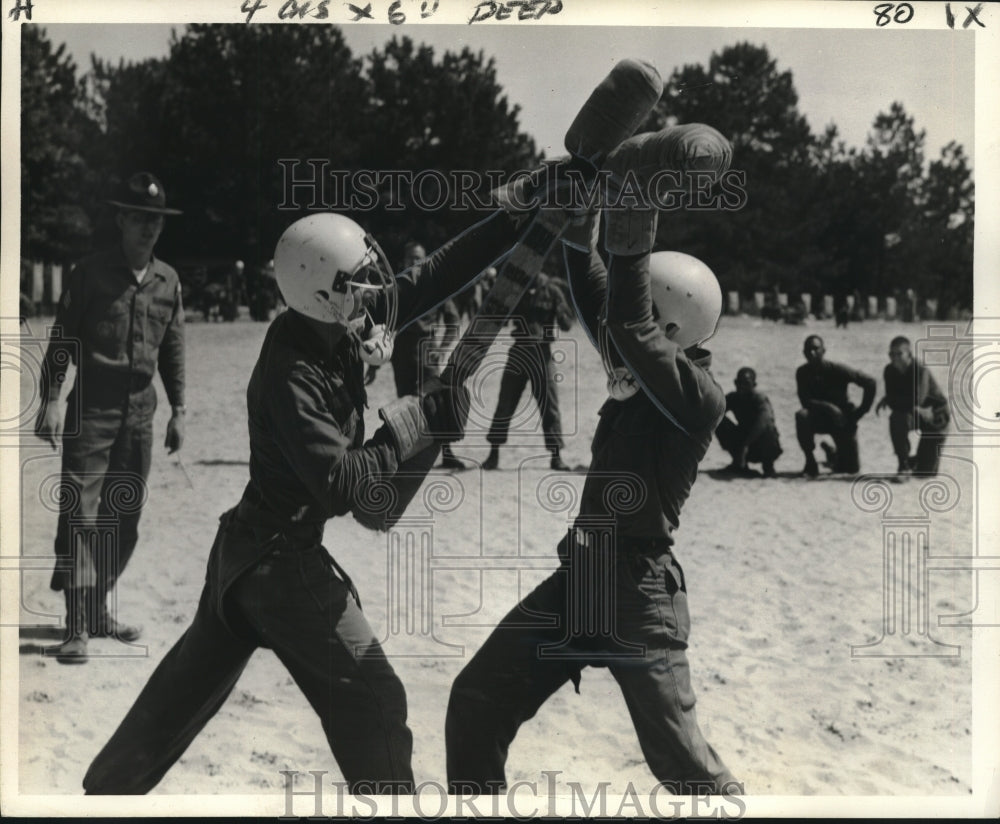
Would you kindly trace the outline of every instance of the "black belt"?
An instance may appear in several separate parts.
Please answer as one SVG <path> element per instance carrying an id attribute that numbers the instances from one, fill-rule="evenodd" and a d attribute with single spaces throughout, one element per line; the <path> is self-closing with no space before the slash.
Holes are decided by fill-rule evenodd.
<path id="1" fill-rule="evenodd" d="M 260 544 L 274 542 L 276 550 L 289 550 L 298 551 L 312 548 L 320 544 L 323 531 L 322 524 L 298 523 L 285 521 L 272 522 L 249 502 L 241 500 L 235 511 L 236 517 L 242 525 L 251 530 Z"/>
<path id="2" fill-rule="evenodd" d="M 149 375 L 132 373 L 129 377 L 128 385 L 130 394 L 145 390 L 152 382 L 152 377 Z"/>
<path id="3" fill-rule="evenodd" d="M 674 542 L 672 538 L 667 536 L 654 536 L 642 537 L 615 535 L 614 548 L 616 552 L 640 555 L 651 554 L 659 554 L 670 551 Z M 566 540 L 569 544 L 582 547 L 590 547 L 589 537 L 595 533 L 580 527 L 574 527 L 569 530 Z"/>
<path id="4" fill-rule="evenodd" d="M 82 393 L 87 397 L 101 396 L 105 397 L 116 392 L 132 394 L 144 391 L 152 384 L 152 375 L 128 371 L 118 371 L 85 366 L 82 371 L 84 376 L 82 381 L 78 380 L 77 385 Z"/>
<path id="5" fill-rule="evenodd" d="M 639 538 L 626 536 L 618 539 L 617 544 L 617 548 L 620 552 L 624 552 L 636 554 L 658 554 L 671 551 L 673 544 L 673 539 L 665 537 L 655 537 Z"/>
<path id="6" fill-rule="evenodd" d="M 268 554 L 296 553 L 319 549 L 322 553 L 324 559 L 335 571 L 344 583 L 361 609 L 361 603 L 358 591 L 349 575 L 321 544 L 322 524 L 299 524 L 286 522 L 279 525 L 268 525 L 262 522 L 259 511 L 249 501 L 241 500 L 237 507 L 231 511 L 242 525 L 253 532 L 256 540 L 262 545 L 267 545 Z"/>

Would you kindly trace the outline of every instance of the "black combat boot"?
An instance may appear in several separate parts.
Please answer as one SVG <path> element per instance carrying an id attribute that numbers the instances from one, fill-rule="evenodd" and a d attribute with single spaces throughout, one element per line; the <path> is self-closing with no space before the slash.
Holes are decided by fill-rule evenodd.
<path id="1" fill-rule="evenodd" d="M 82 588 L 64 589 L 64 595 L 66 607 L 66 638 L 61 644 L 45 649 L 45 655 L 54 656 L 58 662 L 64 664 L 82 664 L 88 662 L 87 645 L 89 638 L 87 628 L 87 613 L 88 589 Z"/>
<path id="2" fill-rule="evenodd" d="M 442 447 L 442 458 L 441 467 L 448 469 L 462 470 L 467 468 L 465 462 L 456 456 L 452 451 L 450 445 L 446 444 Z"/>
<path id="3" fill-rule="evenodd" d="M 482 465 L 482 468 L 486 470 L 493 470 L 498 468 L 499 462 L 499 447 L 495 445 L 491 447 L 489 455 Z"/>
<path id="4" fill-rule="evenodd" d="M 818 476 L 819 472 L 817 462 L 812 454 L 808 454 L 806 457 L 806 462 L 802 474 L 807 477 L 814 478 Z"/>
<path id="5" fill-rule="evenodd" d="M 141 637 L 142 631 L 141 627 L 118 622 L 111 615 L 107 605 L 107 596 L 102 594 L 96 589 L 90 589 L 86 591 L 90 597 L 87 610 L 89 635 L 93 637 L 110 637 L 126 642 L 136 641 Z"/>

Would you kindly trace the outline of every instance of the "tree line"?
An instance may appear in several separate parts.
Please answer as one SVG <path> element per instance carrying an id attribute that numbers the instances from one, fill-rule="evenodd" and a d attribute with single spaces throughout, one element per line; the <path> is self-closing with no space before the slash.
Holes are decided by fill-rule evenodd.
<path id="1" fill-rule="evenodd" d="M 185 265 L 219 266 L 239 258 L 254 266 L 269 259 L 279 234 L 310 205 L 287 207 L 287 160 L 317 160 L 341 170 L 495 170 L 507 173 L 529 169 L 544 159 L 519 123 L 520 108 L 505 97 L 493 59 L 467 48 L 438 54 L 408 37 L 395 38 L 361 58 L 352 54 L 336 26 L 190 25 L 172 36 L 167 57 L 114 64 L 94 57 L 82 74 L 69 55 L 38 26 L 22 26 L 22 256 L 65 264 L 112 237 L 111 211 L 104 203 L 115 180 L 141 168 L 161 176 L 171 202 L 186 212 L 168 223 L 158 250 L 184 272 Z M 972 308 L 974 185 L 964 148 L 953 141 L 927 163 L 924 134 L 898 100 L 875 116 L 864 147 L 847 147 L 832 124 L 815 135 L 800 112 L 791 71 L 780 71 L 766 47 L 743 42 L 712 54 L 707 64 L 679 66 L 666 79 L 663 97 L 643 129 L 698 120 L 715 126 L 734 143 L 734 167 L 746 173 L 746 203 L 737 211 L 673 211 L 660 222 L 660 245 L 699 256 L 716 272 L 725 291 L 890 295 L 911 289 L 938 302 L 939 315 Z M 432 248 L 483 216 L 476 210 L 408 210 L 406 189 L 356 217 L 374 234 L 394 261 L 411 237 Z M 476 195 L 485 199 L 489 183 L 484 178 Z"/>

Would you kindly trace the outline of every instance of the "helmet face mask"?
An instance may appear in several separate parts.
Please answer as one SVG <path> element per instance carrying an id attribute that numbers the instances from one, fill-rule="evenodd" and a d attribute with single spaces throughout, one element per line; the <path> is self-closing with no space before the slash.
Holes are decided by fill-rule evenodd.
<path id="1" fill-rule="evenodd" d="M 386 296 L 387 314 L 392 313 L 392 323 L 387 316 L 386 328 L 395 331 L 395 317 L 396 301 L 389 298 L 395 296 L 395 281 L 385 255 L 372 236 L 366 234 L 365 239 L 368 249 L 366 256 L 354 271 L 339 270 L 334 276 L 330 290 L 317 290 L 316 297 L 321 303 L 327 301 L 330 311 L 338 315 L 333 322 L 342 324 L 352 331 L 369 329 L 376 323 L 373 314 L 381 294 Z"/>
<path id="2" fill-rule="evenodd" d="M 395 279 L 387 258 L 373 237 L 352 220 L 336 213 L 320 213 L 300 219 L 287 228 L 278 242 L 275 253 L 275 272 L 283 297 L 290 308 L 317 321 L 341 326 L 360 341 L 363 331 L 376 325 L 373 313 L 381 297 L 385 308 L 384 325 L 390 336 L 394 333 L 397 315 Z"/>

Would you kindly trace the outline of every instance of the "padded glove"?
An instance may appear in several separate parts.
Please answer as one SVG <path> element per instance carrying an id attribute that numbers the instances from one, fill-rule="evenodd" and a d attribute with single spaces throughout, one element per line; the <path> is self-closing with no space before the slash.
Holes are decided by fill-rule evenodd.
<path id="1" fill-rule="evenodd" d="M 429 435 L 440 442 L 448 443 L 462 439 L 470 408 L 470 395 L 464 385 L 454 386 L 441 384 L 436 381 L 430 384 L 422 399 L 422 407 L 428 426 Z"/>

